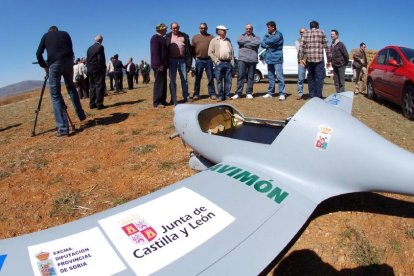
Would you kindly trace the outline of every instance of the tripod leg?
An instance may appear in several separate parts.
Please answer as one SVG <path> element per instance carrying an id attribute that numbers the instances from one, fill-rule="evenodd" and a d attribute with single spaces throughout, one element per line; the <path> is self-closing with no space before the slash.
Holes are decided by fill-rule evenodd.
<path id="1" fill-rule="evenodd" d="M 75 132 L 76 130 L 75 126 L 70 117 L 67 110 L 67 108 L 65 105 L 65 110 L 67 118 L 71 126 L 73 134 Z"/>
<path id="2" fill-rule="evenodd" d="M 42 88 L 41 93 L 38 104 L 37 109 L 35 111 L 35 119 L 31 135 L 32 137 L 35 136 L 35 130 L 37 123 L 38 116 L 40 111 L 42 100 L 46 86 L 47 81 L 48 77 L 48 75 L 47 74 L 44 78 L 44 82 Z"/>

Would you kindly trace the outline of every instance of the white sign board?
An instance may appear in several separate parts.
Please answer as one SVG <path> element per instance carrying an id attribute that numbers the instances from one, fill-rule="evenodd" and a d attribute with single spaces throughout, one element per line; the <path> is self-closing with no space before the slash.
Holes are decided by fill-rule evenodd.
<path id="1" fill-rule="evenodd" d="M 99 228 L 95 228 L 62 238 L 28 247 L 29 254 L 33 270 L 35 275 L 66 275 L 70 276 L 77 275 L 112 275 L 126 269 L 124 264 L 115 252 Z"/>
<path id="2" fill-rule="evenodd" d="M 148 275 L 160 269 L 181 257 L 202 244 L 222 230 L 236 219 L 230 214 L 207 199 L 187 188 L 182 188 L 139 206 L 98 221 L 120 253 L 137 275 Z"/>

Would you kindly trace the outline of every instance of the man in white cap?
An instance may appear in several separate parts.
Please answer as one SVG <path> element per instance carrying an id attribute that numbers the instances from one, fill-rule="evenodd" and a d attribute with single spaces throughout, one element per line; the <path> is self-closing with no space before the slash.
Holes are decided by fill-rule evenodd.
<path id="1" fill-rule="evenodd" d="M 212 60 L 215 65 L 215 69 L 214 70 L 217 83 L 218 96 L 217 100 L 222 101 L 226 99 L 226 97 L 230 97 L 230 93 L 232 84 L 232 68 L 234 65 L 234 52 L 231 41 L 226 37 L 227 29 L 224 25 L 220 25 L 216 27 L 216 32 L 217 36 L 211 40 L 209 45 L 208 54 Z"/>

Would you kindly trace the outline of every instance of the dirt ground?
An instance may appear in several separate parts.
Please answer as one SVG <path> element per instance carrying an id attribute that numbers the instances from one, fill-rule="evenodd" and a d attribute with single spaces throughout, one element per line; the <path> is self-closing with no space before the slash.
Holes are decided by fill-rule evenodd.
<path id="1" fill-rule="evenodd" d="M 111 92 L 105 99 L 106 110 L 89 110 L 87 98 L 81 101 L 88 116 L 86 121 L 80 123 L 74 115 L 73 108 L 69 105 L 69 113 L 77 128 L 76 134 L 69 137 L 58 138 L 54 136 L 54 120 L 47 88 L 39 117 L 35 137 L 30 137 L 40 90 L 13 97 L 0 99 L 0 190 L 0 238 L 8 238 L 44 229 L 71 221 L 112 207 L 160 189 L 196 173 L 189 168 L 187 163 L 190 149 L 184 147 L 180 139 L 169 140 L 169 135 L 173 134 L 173 107 L 169 106 L 164 109 L 153 109 L 152 104 L 152 82 L 147 85 L 140 83 L 126 93 L 115 94 Z M 364 193 L 340 196 L 323 202 L 314 213 L 307 226 L 281 260 L 272 264 L 271 275 L 414 275 L 414 197 L 391 194 Z M 361 95 L 354 99 L 353 115 L 385 138 L 414 153 L 414 122 L 404 118 L 399 107 L 380 101 L 371 101 Z M 255 85 L 255 100 L 242 99 L 229 102 L 247 116 L 274 119 L 285 119 L 295 113 L 305 102 L 296 100 L 296 81 L 287 81 L 287 91 L 293 94 L 282 102 L 258 98 L 266 92 L 267 82 Z M 206 96 L 206 83 L 204 79 L 201 86 L 203 98 L 195 103 L 202 104 L 213 102 Z M 325 79 L 324 96 L 331 94 L 334 89 L 331 79 Z M 195 80 L 189 76 L 191 92 Z M 354 85 L 347 82 L 347 89 L 352 90 Z M 232 92 L 237 83 L 234 78 Z"/>

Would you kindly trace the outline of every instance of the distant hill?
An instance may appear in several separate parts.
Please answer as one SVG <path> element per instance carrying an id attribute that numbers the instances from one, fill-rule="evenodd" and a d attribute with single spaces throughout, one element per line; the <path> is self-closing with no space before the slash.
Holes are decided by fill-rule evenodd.
<path id="1" fill-rule="evenodd" d="M 34 90 L 34 89 L 42 87 L 43 83 L 43 81 L 39 80 L 26 80 L 28 81 L 24 81 L 13 84 L 0 88 L 0 97 L 10 95 L 16 94 L 27 91 Z"/>

